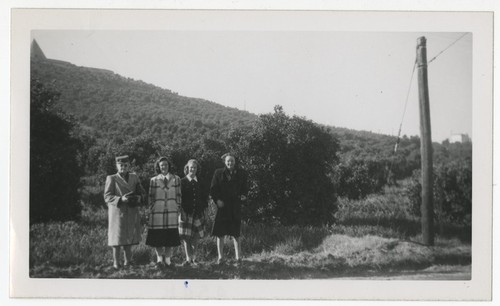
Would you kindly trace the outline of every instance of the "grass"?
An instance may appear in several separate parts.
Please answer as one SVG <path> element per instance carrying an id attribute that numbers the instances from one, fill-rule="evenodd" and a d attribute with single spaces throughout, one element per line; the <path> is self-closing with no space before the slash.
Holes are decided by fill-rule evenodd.
<path id="1" fill-rule="evenodd" d="M 447 231 L 436 236 L 435 245 L 431 247 L 420 244 L 419 221 L 409 214 L 409 204 L 402 193 L 402 187 L 386 189 L 384 194 L 371 195 L 363 200 L 355 201 L 340 199 L 340 208 L 336 215 L 338 223 L 332 226 L 314 227 L 286 226 L 272 226 L 264 224 L 243 224 L 241 242 L 245 260 L 243 266 L 235 267 L 230 263 L 222 266 L 214 265 L 217 255 L 215 240 L 209 236 L 200 240 L 197 254 L 201 265 L 197 267 L 180 267 L 185 255 L 180 247 L 175 249 L 172 259 L 177 266 L 169 270 L 156 270 L 151 264 L 155 258 L 153 249 L 144 245 L 146 228 L 141 243 L 133 248 L 133 259 L 136 264 L 132 269 L 115 271 L 111 267 L 111 251 L 107 244 L 107 210 L 103 207 L 91 209 L 87 205 L 82 214 L 82 220 L 78 222 L 50 223 L 32 225 L 30 229 L 30 277 L 99 278 L 165 278 L 218 279 L 279 279 L 326 278 L 391 273 L 412 270 L 421 270 L 431 274 L 435 267 L 450 267 L 463 266 L 470 277 L 471 247 L 467 235 L 471 228 L 448 225 L 444 227 Z M 225 258 L 234 258 L 233 244 L 226 240 Z"/>

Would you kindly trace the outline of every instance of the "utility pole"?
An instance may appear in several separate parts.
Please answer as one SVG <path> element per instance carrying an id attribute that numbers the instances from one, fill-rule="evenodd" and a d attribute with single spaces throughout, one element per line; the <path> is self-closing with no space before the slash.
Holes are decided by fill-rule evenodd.
<path id="1" fill-rule="evenodd" d="M 423 240 L 423 244 L 431 246 L 434 245 L 434 235 L 433 220 L 434 216 L 433 205 L 433 171 L 431 130 L 430 113 L 428 84 L 427 65 L 426 42 L 426 38 L 423 36 L 417 39 L 417 59 L 419 98 L 420 120 L 421 150 L 422 190 L 421 217 L 421 223 Z"/>

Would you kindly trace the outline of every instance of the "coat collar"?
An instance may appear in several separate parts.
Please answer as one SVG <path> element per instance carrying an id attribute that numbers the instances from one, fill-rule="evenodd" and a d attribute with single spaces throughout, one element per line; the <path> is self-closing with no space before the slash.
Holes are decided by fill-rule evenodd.
<path id="1" fill-rule="evenodd" d="M 186 177 L 190 183 L 192 180 L 193 180 L 197 182 L 198 182 L 198 180 L 196 176 L 193 178 L 190 177 L 186 175 Z"/>
<path id="2" fill-rule="evenodd" d="M 128 173 L 129 176 L 128 183 L 120 174 L 116 173 L 115 177 L 117 178 L 116 182 L 122 186 L 128 187 L 126 188 L 130 190 L 132 189 L 131 181 L 131 172 Z"/>

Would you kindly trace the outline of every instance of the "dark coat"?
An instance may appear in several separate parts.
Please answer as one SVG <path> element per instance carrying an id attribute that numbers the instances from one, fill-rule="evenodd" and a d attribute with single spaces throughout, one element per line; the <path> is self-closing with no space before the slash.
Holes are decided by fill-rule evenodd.
<path id="1" fill-rule="evenodd" d="M 182 208 L 186 214 L 195 216 L 200 217 L 205 209 L 208 205 L 208 189 L 206 185 L 198 178 L 198 183 L 194 179 L 190 181 L 187 177 L 181 179 L 182 200 L 181 204 Z"/>
<path id="2" fill-rule="evenodd" d="M 248 190 L 247 179 L 247 175 L 244 170 L 236 168 L 232 175 L 229 174 L 229 170 L 226 168 L 216 169 L 213 177 L 210 190 L 210 195 L 216 204 L 217 200 L 224 201 L 224 207 L 218 208 L 215 220 L 216 222 L 219 220 L 241 222 L 241 195 L 247 196 Z"/>

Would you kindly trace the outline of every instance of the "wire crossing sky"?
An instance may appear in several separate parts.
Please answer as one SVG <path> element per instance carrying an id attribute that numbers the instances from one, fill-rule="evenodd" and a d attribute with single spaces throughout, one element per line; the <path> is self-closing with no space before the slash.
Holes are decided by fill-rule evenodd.
<path id="1" fill-rule="evenodd" d="M 432 140 L 441 142 L 452 134 L 461 133 L 472 134 L 472 35 L 465 33 L 346 32 L 308 31 L 275 32 L 271 31 L 86 31 L 61 31 L 36 31 L 31 32 L 48 58 L 63 60 L 81 66 L 109 69 L 120 75 L 147 82 L 186 96 L 206 99 L 223 105 L 244 109 L 257 114 L 272 112 L 274 105 L 281 104 L 287 114 L 302 116 L 323 124 L 396 136 L 405 110 L 405 102 L 408 97 L 401 135 L 419 135 L 418 100 L 418 88 L 415 79 L 409 89 L 410 73 L 415 62 L 417 37 L 427 37 L 427 55 L 429 59 L 437 56 L 428 69 L 431 113 Z"/>

